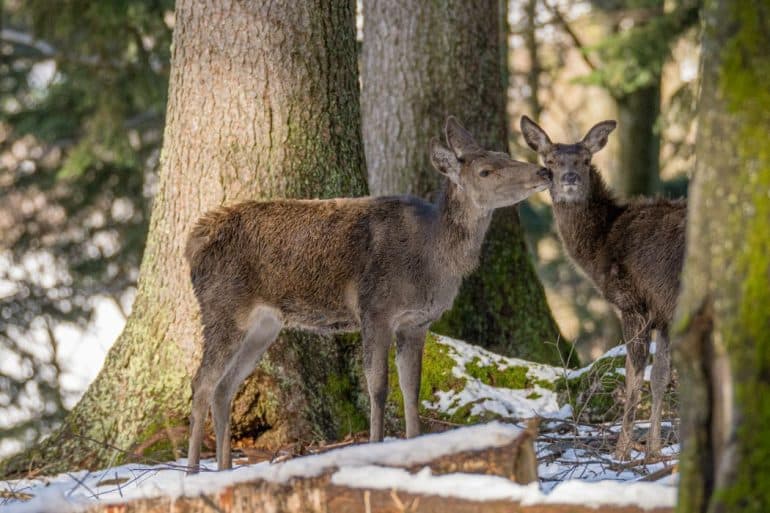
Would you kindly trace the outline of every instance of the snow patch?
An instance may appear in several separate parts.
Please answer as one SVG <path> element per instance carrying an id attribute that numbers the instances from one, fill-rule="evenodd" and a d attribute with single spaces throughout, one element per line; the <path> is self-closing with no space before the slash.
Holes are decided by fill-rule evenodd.
<path id="1" fill-rule="evenodd" d="M 344 468 L 332 474 L 332 483 L 336 485 L 360 488 L 387 490 L 394 489 L 414 494 L 433 495 L 480 501 L 501 500 L 522 501 L 526 499 L 535 500 L 542 497 L 537 484 L 519 485 L 503 477 L 461 473 L 434 476 L 429 468 L 425 468 L 416 474 L 412 474 L 403 469 L 374 466 L 367 466 L 358 468 Z"/>
<path id="2" fill-rule="evenodd" d="M 537 484 L 520 485 L 502 477 L 460 473 L 445 475 L 433 475 L 430 469 L 426 468 L 414 475 L 405 470 L 371 465 L 357 468 L 343 468 L 332 474 L 332 484 L 360 488 L 387 490 L 394 489 L 414 494 L 433 495 L 478 501 L 505 500 L 519 502 L 523 505 L 552 504 L 567 504 L 597 507 L 602 505 L 637 506 L 647 509 L 673 507 L 676 501 L 676 488 L 655 483 L 624 483 L 612 481 L 589 482 L 574 480 L 560 483 L 548 494 L 541 492 Z"/>
<path id="3" fill-rule="evenodd" d="M 616 481 L 607 481 L 591 482 L 573 480 L 560 483 L 547 495 L 537 502 L 529 502 L 530 498 L 523 500 L 522 504 L 534 504 L 538 503 L 555 504 L 569 504 L 596 507 L 609 504 L 620 506 L 627 506 L 636 505 L 645 509 L 662 508 L 672 508 L 676 503 L 676 488 L 656 483 L 637 482 L 633 483 L 624 483 Z"/>

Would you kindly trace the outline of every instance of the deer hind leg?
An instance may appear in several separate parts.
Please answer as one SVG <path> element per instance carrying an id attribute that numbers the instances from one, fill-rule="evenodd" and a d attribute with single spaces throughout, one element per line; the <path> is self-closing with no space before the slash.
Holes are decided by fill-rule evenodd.
<path id="1" fill-rule="evenodd" d="M 648 456 L 656 455 L 660 451 L 661 445 L 661 438 L 660 433 L 663 401 L 666 390 L 670 380 L 671 363 L 670 344 L 666 328 L 659 331 L 653 363 L 651 375 L 652 408 L 650 421 L 651 423 L 648 437 Z"/>
<path id="2" fill-rule="evenodd" d="M 370 398 L 370 442 L 382 442 L 383 436 L 384 413 L 388 384 L 388 351 L 393 339 L 393 333 L 388 323 L 370 318 L 362 321 L 363 355 L 363 365 Z"/>
<path id="3" fill-rule="evenodd" d="M 249 317 L 246 333 L 242 336 L 239 348 L 231 358 L 224 372 L 214 390 L 214 399 L 212 405 L 212 411 L 217 441 L 217 461 L 219 471 L 232 468 L 230 433 L 231 433 L 230 419 L 232 399 L 242 383 L 251 373 L 262 356 L 276 339 L 282 327 L 282 319 L 279 311 L 271 307 L 265 306 L 259 306 L 254 309 Z"/>
<path id="4" fill-rule="evenodd" d="M 229 360 L 235 350 L 232 341 L 234 326 L 228 322 L 215 322 L 213 323 L 205 323 L 203 332 L 204 338 L 203 357 L 192 383 L 192 404 L 190 422 L 191 431 L 188 452 L 188 474 L 199 472 L 200 452 L 207 413 L 212 405 L 213 392 L 217 382 L 224 373 Z"/>
<path id="5" fill-rule="evenodd" d="M 200 368 L 193 382 L 193 397 L 190 421 L 191 435 L 190 435 L 188 451 L 188 474 L 198 473 L 199 469 L 200 457 L 200 452 L 204 431 L 204 426 L 207 413 L 211 404 L 211 400 L 213 391 L 213 383 L 208 374 L 202 373 Z"/>
<path id="6" fill-rule="evenodd" d="M 419 417 L 419 391 L 420 387 L 423 349 L 428 328 L 422 327 L 399 329 L 396 335 L 396 362 L 400 386 L 404 402 L 404 412 L 407 438 L 418 436 L 420 432 Z"/>
<path id="7" fill-rule="evenodd" d="M 616 456 L 620 459 L 626 459 L 633 444 L 633 429 L 637 407 L 640 401 L 644 378 L 644 372 L 649 351 L 650 331 L 649 322 L 643 316 L 633 313 L 627 314 L 623 313 L 623 332 L 627 353 L 625 365 L 626 370 L 625 377 L 626 384 L 624 412 L 620 436 L 616 450 Z"/>

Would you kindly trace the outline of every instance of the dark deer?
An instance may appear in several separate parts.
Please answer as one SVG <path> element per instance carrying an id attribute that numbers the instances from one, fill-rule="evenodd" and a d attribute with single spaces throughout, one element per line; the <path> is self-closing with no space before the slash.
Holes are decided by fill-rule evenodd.
<path id="1" fill-rule="evenodd" d="M 521 129 L 528 145 L 538 153 L 554 175 L 550 189 L 556 226 L 567 252 L 576 265 L 592 280 L 596 288 L 620 311 L 627 353 L 626 364 L 626 394 L 622 429 L 617 448 L 617 455 L 625 459 L 632 445 L 633 423 L 643 384 L 644 371 L 648 357 L 652 330 L 658 330 L 657 347 L 651 374 L 652 407 L 647 448 L 648 457 L 660 451 L 660 426 L 663 396 L 670 380 L 670 351 L 668 331 L 677 299 L 685 245 L 686 202 L 682 200 L 638 199 L 623 205 L 614 199 L 591 160 L 593 155 L 605 146 L 608 136 L 616 126 L 616 121 L 604 121 L 594 126 L 581 141 L 574 144 L 553 144 L 548 136 L 535 122 L 524 116 L 521 120 Z"/>
<path id="2" fill-rule="evenodd" d="M 363 364 L 370 397 L 370 441 L 383 439 L 383 415 L 387 389 L 387 354 L 395 337 L 397 353 L 396 362 L 404 402 L 407 438 L 419 435 L 418 403 L 423 347 L 428 326 L 451 306 L 463 277 L 477 266 L 481 246 L 494 209 L 514 204 L 549 186 L 551 172 L 534 164 L 514 161 L 506 154 L 482 149 L 452 116 L 444 127 L 449 150 L 433 139 L 429 148 L 432 165 L 447 178 L 435 205 L 411 196 L 402 196 L 304 200 L 251 201 L 205 213 L 193 228 L 186 250 L 193 287 L 200 306 L 204 332 L 203 358 L 194 381 L 188 466 L 194 471 L 198 468 L 205 415 L 211 406 L 216 436 L 218 469 L 230 468 L 230 413 L 232 396 L 285 326 L 324 334 L 360 330 L 363 338 Z"/>

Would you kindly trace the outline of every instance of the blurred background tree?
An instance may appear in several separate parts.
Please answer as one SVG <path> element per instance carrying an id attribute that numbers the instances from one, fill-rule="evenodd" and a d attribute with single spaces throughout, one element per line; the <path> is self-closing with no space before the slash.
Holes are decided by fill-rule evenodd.
<path id="1" fill-rule="evenodd" d="M 67 387 L 67 374 L 72 370 L 61 350 L 61 322 L 85 327 L 94 316 L 95 298 L 107 298 L 123 313 L 128 308 L 146 235 L 149 203 L 153 193 L 166 104 L 173 1 L 90 2 L 74 0 L 52 4 L 44 0 L 7 1 L 3 3 L 0 79 L 0 348 L 3 355 L 0 371 L 0 440 L 15 439 L 33 443 L 57 424 L 82 391 L 82 383 L 73 390 Z M 79 358 L 87 358 L 95 348 L 77 347 Z"/>

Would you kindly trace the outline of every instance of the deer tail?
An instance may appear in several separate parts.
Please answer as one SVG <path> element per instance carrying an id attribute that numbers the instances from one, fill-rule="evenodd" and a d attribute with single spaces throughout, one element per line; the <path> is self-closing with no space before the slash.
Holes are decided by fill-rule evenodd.
<path id="1" fill-rule="evenodd" d="M 202 257 L 206 250 L 217 237 L 222 227 L 225 223 L 230 213 L 230 209 L 223 207 L 209 211 L 202 215 L 193 227 L 188 238 L 185 250 L 185 257 L 192 268 L 195 267 Z"/>

